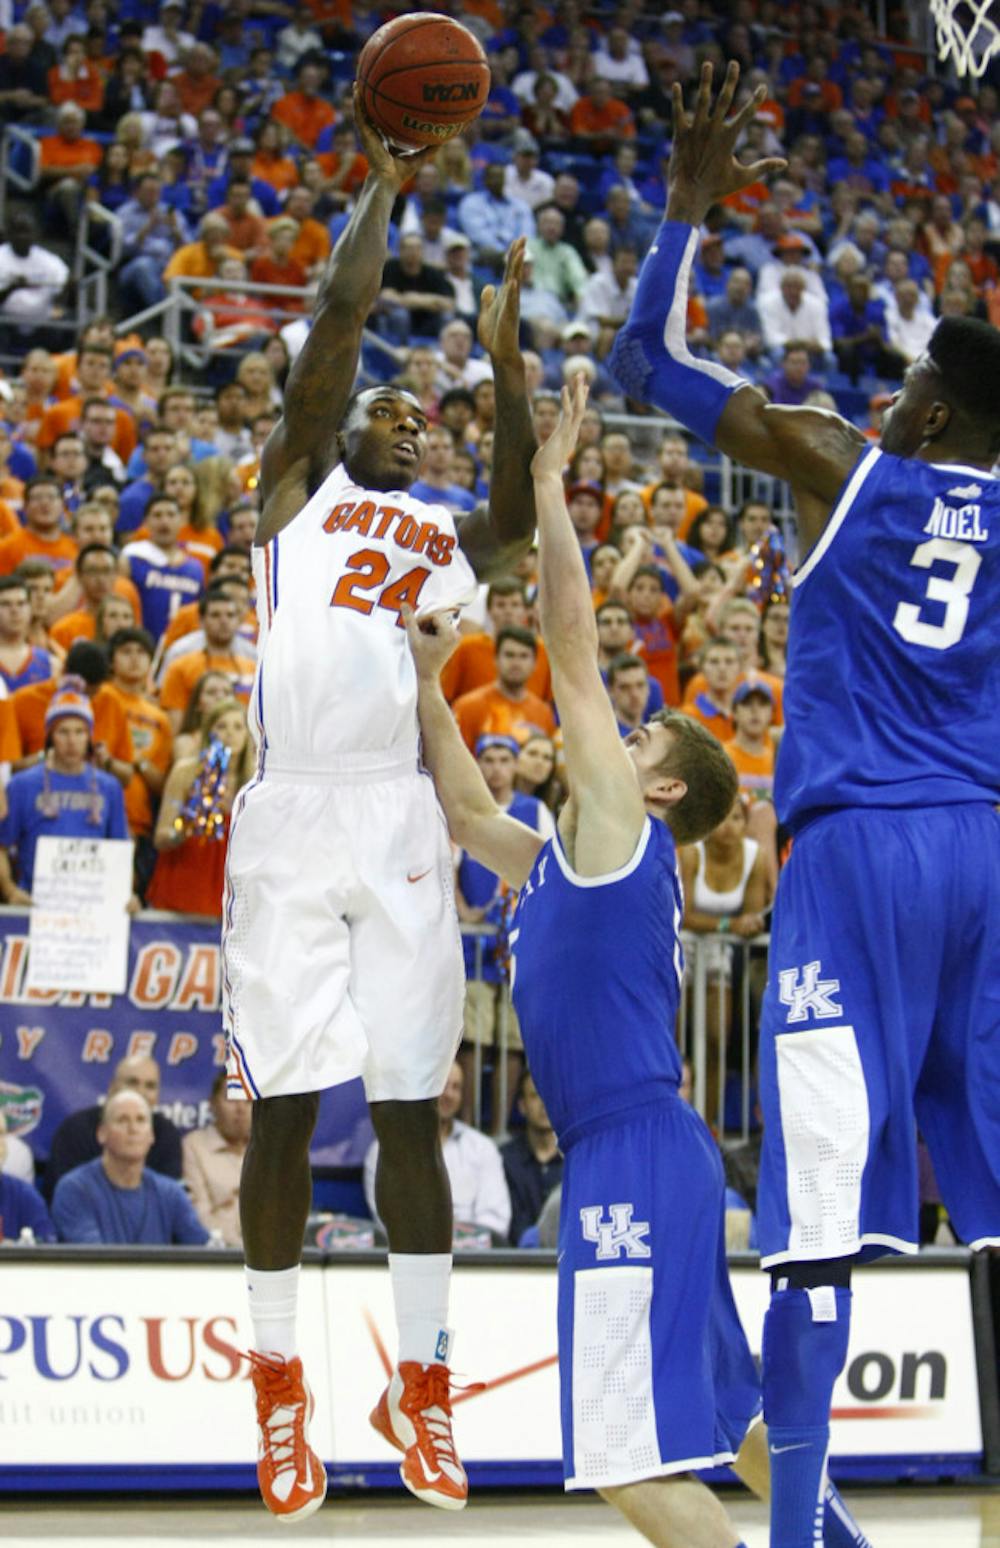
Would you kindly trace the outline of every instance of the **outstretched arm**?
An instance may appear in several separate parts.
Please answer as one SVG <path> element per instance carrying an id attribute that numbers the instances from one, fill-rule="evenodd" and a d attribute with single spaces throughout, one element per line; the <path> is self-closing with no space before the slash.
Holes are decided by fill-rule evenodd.
<path id="1" fill-rule="evenodd" d="M 493 368 L 496 403 L 494 451 L 488 508 L 481 505 L 459 524 L 459 542 L 479 578 L 486 581 L 509 573 L 513 564 L 529 550 L 536 526 L 534 494 L 530 465 L 536 446 L 525 382 L 524 363 L 518 341 L 520 288 L 526 239 L 518 238 L 509 249 L 501 288 L 487 285 L 481 294 L 478 327 L 479 342 L 489 355 Z"/>
<path id="2" fill-rule="evenodd" d="M 739 78 L 739 67 L 731 62 L 713 111 L 711 64 L 703 65 L 694 112 L 685 113 L 679 85 L 674 87 L 674 142 L 668 174 L 667 216 L 644 263 L 630 317 L 617 336 L 609 361 L 611 372 L 629 396 L 662 408 L 735 460 L 793 483 L 806 545 L 813 543 L 824 528 L 831 506 L 867 441 L 853 425 L 828 410 L 771 406 L 762 393 L 717 363 L 694 359 L 686 345 L 685 326 L 690 270 L 698 248 L 699 227 L 711 205 L 785 165 L 773 157 L 746 167 L 732 153 L 739 134 L 761 103 L 766 88 L 760 87 L 732 119 L 727 119 Z"/>
<path id="3" fill-rule="evenodd" d="M 539 611 L 541 630 L 550 662 L 555 700 L 561 723 L 575 824 L 573 865 L 581 875 L 603 875 L 622 867 L 633 855 L 645 820 L 645 807 L 635 772 L 620 736 L 614 712 L 599 670 L 597 655 L 598 638 L 592 596 L 580 545 L 566 505 L 562 471 L 574 451 L 587 399 L 586 381 L 581 375 L 571 389 L 563 388 L 561 417 L 554 432 L 532 461 L 539 523 Z"/>
<path id="4" fill-rule="evenodd" d="M 417 673 L 423 762 L 431 773 L 453 840 L 517 891 L 523 886 L 544 843 L 539 833 L 507 815 L 496 803 L 461 736 L 451 710 L 443 696 L 440 684 L 440 671 L 460 639 L 453 614 L 433 614 L 418 623 L 411 609 L 404 605 L 402 614 Z"/>
<path id="5" fill-rule="evenodd" d="M 391 210 L 402 185 L 433 151 L 394 158 L 365 114 L 359 95 L 355 88 L 355 120 L 370 170 L 352 215 L 338 241 L 320 281 L 310 331 L 289 375 L 284 394 L 283 416 L 268 439 L 262 456 L 261 475 L 264 509 L 255 541 L 263 545 L 296 515 L 303 502 L 303 491 L 310 491 L 338 459 L 336 435 L 354 383 L 363 328 L 380 290 Z"/>

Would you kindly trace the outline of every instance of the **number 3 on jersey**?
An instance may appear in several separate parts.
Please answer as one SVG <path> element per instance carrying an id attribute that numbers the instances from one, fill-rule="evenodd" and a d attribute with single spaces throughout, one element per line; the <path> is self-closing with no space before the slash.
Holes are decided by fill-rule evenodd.
<path id="1" fill-rule="evenodd" d="M 918 546 L 910 559 L 910 565 L 927 570 L 937 560 L 953 566 L 952 576 L 932 575 L 928 578 L 923 601 L 944 604 L 946 612 L 939 623 L 930 623 L 921 619 L 921 606 L 906 602 L 899 602 L 893 621 L 894 630 L 908 643 L 942 651 L 960 642 L 968 619 L 969 600 L 981 563 L 981 553 L 967 543 L 936 537 Z"/>
<path id="2" fill-rule="evenodd" d="M 416 611 L 421 590 L 430 573 L 426 567 L 415 567 L 390 584 L 385 585 L 390 569 L 390 562 L 382 551 L 370 549 L 362 549 L 350 555 L 346 562 L 345 572 L 338 581 L 331 598 L 330 605 L 352 609 L 369 616 L 376 605 L 396 614 L 397 626 L 402 627 L 401 609 L 404 604 Z M 362 593 L 379 593 L 368 597 Z"/>

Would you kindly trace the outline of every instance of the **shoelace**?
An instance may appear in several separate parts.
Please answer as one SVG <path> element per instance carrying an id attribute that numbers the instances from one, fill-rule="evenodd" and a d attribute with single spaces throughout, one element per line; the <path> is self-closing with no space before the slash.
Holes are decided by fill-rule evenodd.
<path id="1" fill-rule="evenodd" d="M 483 1382 L 463 1385 L 452 1382 L 448 1368 L 440 1363 L 424 1367 L 419 1376 L 411 1378 L 407 1395 L 406 1407 L 412 1418 L 422 1420 L 437 1455 L 457 1468 L 461 1466 L 455 1450 L 450 1421 L 452 1414 L 450 1391 L 482 1391 Z"/>
<path id="2" fill-rule="evenodd" d="M 246 1356 L 253 1370 L 258 1422 L 268 1458 L 277 1474 L 293 1465 L 297 1478 L 306 1474 L 306 1451 L 304 1429 L 305 1399 L 296 1394 L 284 1361 L 277 1361 L 251 1350 Z"/>

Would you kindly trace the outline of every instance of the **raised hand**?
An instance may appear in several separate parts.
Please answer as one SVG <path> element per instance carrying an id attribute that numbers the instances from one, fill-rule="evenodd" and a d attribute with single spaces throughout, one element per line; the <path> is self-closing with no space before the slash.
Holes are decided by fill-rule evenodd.
<path id="1" fill-rule="evenodd" d="M 668 218 L 699 225 L 712 204 L 787 166 L 783 158 L 765 158 L 748 165 L 737 160 L 733 151 L 740 134 L 767 96 L 767 88 L 761 84 L 732 119 L 727 119 L 739 81 L 740 67 L 735 61 L 730 62 L 713 110 L 712 105 L 713 67 L 707 62 L 702 66 L 693 114 L 684 110 L 682 89 L 678 82 L 672 88 L 674 140 L 667 174 Z"/>
<path id="2" fill-rule="evenodd" d="M 531 463 L 531 472 L 535 480 L 555 475 L 560 478 L 576 447 L 583 416 L 586 409 L 589 388 L 585 374 L 581 372 L 575 377 L 572 387 L 564 386 L 561 395 L 561 413 L 555 429 L 544 445 L 536 451 Z"/>
<path id="3" fill-rule="evenodd" d="M 455 649 L 459 639 L 458 618 L 454 610 L 429 614 L 418 621 L 417 616 L 408 604 L 404 604 L 400 610 L 418 677 L 423 680 L 437 680 L 442 668 Z"/>
<path id="4" fill-rule="evenodd" d="M 485 285 L 481 293 L 477 332 L 479 343 L 494 360 L 509 361 L 519 359 L 520 286 L 522 278 L 526 239 L 522 237 L 514 241 L 507 253 L 502 283 L 499 289 L 492 284 Z"/>
<path id="5" fill-rule="evenodd" d="M 359 86 L 355 84 L 353 91 L 353 103 L 356 128 L 371 174 L 379 180 L 400 188 L 410 179 L 419 168 L 437 154 L 437 147 L 432 146 L 424 150 L 410 153 L 393 153 L 381 133 L 370 119 L 364 107 Z"/>

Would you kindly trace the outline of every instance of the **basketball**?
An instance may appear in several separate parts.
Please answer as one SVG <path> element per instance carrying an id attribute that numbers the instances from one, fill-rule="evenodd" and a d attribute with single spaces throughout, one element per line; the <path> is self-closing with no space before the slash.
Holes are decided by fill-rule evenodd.
<path id="1" fill-rule="evenodd" d="M 379 28 L 368 41 L 359 57 L 357 77 L 365 110 L 375 126 L 393 146 L 407 152 L 445 143 L 482 112 L 490 89 L 490 71 L 482 45 L 468 29 L 444 15 L 430 13 L 401 16 Z"/>

